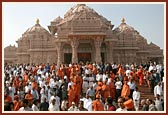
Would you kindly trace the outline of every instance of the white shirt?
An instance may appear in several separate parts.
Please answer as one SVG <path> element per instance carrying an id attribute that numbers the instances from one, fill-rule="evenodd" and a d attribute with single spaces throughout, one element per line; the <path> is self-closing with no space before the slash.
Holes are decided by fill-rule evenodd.
<path id="1" fill-rule="evenodd" d="M 127 84 L 129 85 L 130 89 L 133 89 L 131 90 L 135 89 L 136 86 L 134 82 L 131 83 L 130 80 Z"/>
<path id="2" fill-rule="evenodd" d="M 152 72 L 150 71 L 154 69 L 153 66 L 150 66 L 149 68 L 149 72 Z"/>
<path id="3" fill-rule="evenodd" d="M 140 92 L 136 91 L 134 91 L 132 96 L 134 101 L 136 100 L 139 101 L 140 99 Z"/>
<path id="4" fill-rule="evenodd" d="M 130 75 L 131 70 L 127 69 L 129 70 L 126 70 L 126 76 L 129 77 Z"/>
<path id="5" fill-rule="evenodd" d="M 121 89 L 122 85 L 122 82 L 120 81 L 118 81 L 115 83 L 116 89 Z"/>
<path id="6" fill-rule="evenodd" d="M 48 111 L 60 111 L 59 107 L 55 102 L 55 104 L 54 106 L 51 102 L 48 109 L 50 110 Z"/>
<path id="7" fill-rule="evenodd" d="M 103 74 L 103 81 L 107 80 L 105 79 L 109 77 L 108 76 L 107 74 Z"/>
<path id="8" fill-rule="evenodd" d="M 115 64 L 113 64 L 112 67 L 113 69 L 117 69 L 117 65 Z"/>
<path id="9" fill-rule="evenodd" d="M 22 107 L 17 111 L 33 111 L 32 108 L 28 107 L 26 108 Z"/>
<path id="10" fill-rule="evenodd" d="M 60 99 L 57 95 L 56 97 L 52 96 L 51 95 L 49 103 L 51 103 L 52 98 L 55 98 L 56 100 L 56 105 L 60 106 Z"/>
<path id="11" fill-rule="evenodd" d="M 87 93 L 86 92 L 89 87 L 89 86 L 88 82 L 83 81 L 82 88 L 83 93 Z"/>
<path id="12" fill-rule="evenodd" d="M 162 103 L 161 100 L 156 99 L 155 101 L 155 105 L 158 111 L 163 111 Z"/>
<path id="13" fill-rule="evenodd" d="M 9 95 L 11 96 L 12 100 L 13 102 L 14 100 L 14 93 L 16 92 L 14 87 L 11 87 L 10 85 L 9 90 Z"/>
<path id="14" fill-rule="evenodd" d="M 93 86 L 94 81 L 94 77 L 89 77 L 89 87 Z"/>
<path id="15" fill-rule="evenodd" d="M 71 106 L 68 110 L 69 111 L 79 111 L 79 109 L 75 106 L 76 107 Z"/>
<path id="16" fill-rule="evenodd" d="M 68 101 L 67 100 L 63 100 L 61 104 L 61 109 L 65 109 L 69 106 L 67 106 Z"/>
<path id="17" fill-rule="evenodd" d="M 89 69 L 85 69 L 85 74 L 91 74 L 91 70 Z"/>
<path id="18" fill-rule="evenodd" d="M 155 98 L 158 93 L 161 97 L 162 93 L 162 86 L 160 85 L 161 86 L 157 85 L 154 87 L 154 94 Z"/>
<path id="19" fill-rule="evenodd" d="M 29 86 L 25 86 L 25 93 L 28 93 L 29 90 L 31 90 L 31 85 L 27 85 Z"/>
<path id="20" fill-rule="evenodd" d="M 99 74 L 96 75 L 96 80 L 99 81 L 101 79 L 103 79 L 103 75 Z"/>
<path id="21" fill-rule="evenodd" d="M 88 111 L 92 111 L 92 101 L 89 97 L 89 99 L 85 98 L 82 99 L 84 103 L 84 109 L 85 107 Z"/>
<path id="22" fill-rule="evenodd" d="M 45 95 L 46 95 L 45 89 L 43 87 L 40 91 L 41 97 Z"/>
<path id="23" fill-rule="evenodd" d="M 43 80 L 44 81 L 40 80 L 39 82 L 39 86 L 42 88 L 44 85 L 45 87 L 45 81 Z"/>
<path id="24" fill-rule="evenodd" d="M 123 109 L 119 108 L 115 111 L 127 111 L 127 109 L 125 108 Z"/>
<path id="25" fill-rule="evenodd" d="M 35 111 L 39 111 L 38 107 L 37 106 L 33 104 L 32 106 L 32 110 Z"/>

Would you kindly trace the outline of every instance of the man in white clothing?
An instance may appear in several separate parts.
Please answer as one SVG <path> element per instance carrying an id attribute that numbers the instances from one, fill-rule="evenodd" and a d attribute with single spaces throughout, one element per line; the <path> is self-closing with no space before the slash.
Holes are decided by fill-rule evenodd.
<path id="1" fill-rule="evenodd" d="M 38 100 L 34 100 L 33 102 L 32 109 L 34 111 L 39 111 L 38 104 L 39 104 Z"/>
<path id="2" fill-rule="evenodd" d="M 52 103 L 52 99 L 55 98 L 56 100 L 56 105 L 60 106 L 60 99 L 56 94 L 55 92 L 51 97 L 49 103 L 49 104 Z"/>
<path id="3" fill-rule="evenodd" d="M 88 111 L 92 111 L 92 99 L 88 96 L 90 95 L 86 95 L 86 98 L 83 98 L 82 100 L 84 103 L 84 109 L 85 107 Z"/>
<path id="4" fill-rule="evenodd" d="M 60 109 L 57 103 L 56 102 L 56 98 L 55 97 L 51 97 L 51 104 L 50 102 L 48 110 L 51 111 L 60 111 Z"/>
<path id="5" fill-rule="evenodd" d="M 158 82 L 158 86 L 157 84 L 154 88 L 154 95 L 156 98 L 157 94 L 161 96 L 163 95 L 162 87 L 161 82 Z"/>
<path id="6" fill-rule="evenodd" d="M 79 111 L 79 109 L 78 109 L 76 105 L 75 107 L 75 102 L 72 102 L 72 106 L 67 110 L 70 111 Z"/>
<path id="7" fill-rule="evenodd" d="M 138 87 L 136 87 L 134 92 L 133 93 L 132 98 L 133 96 L 134 107 L 137 112 L 139 110 L 140 96 L 140 92 L 138 91 Z"/>
<path id="8" fill-rule="evenodd" d="M 85 76 L 83 78 L 82 91 L 83 94 L 86 94 L 86 92 L 89 87 L 89 82 L 88 84 L 89 78 Z"/>
<path id="9" fill-rule="evenodd" d="M 123 97 L 119 97 L 117 103 L 118 101 L 118 104 L 119 108 L 115 111 L 127 111 L 127 110 L 124 105 L 124 103 L 125 99 Z"/>
<path id="10" fill-rule="evenodd" d="M 15 87 L 13 87 L 13 83 L 10 83 L 10 86 L 8 87 L 9 89 L 9 95 L 11 96 L 12 100 L 13 102 L 14 100 L 14 95 L 16 91 L 15 92 Z"/>

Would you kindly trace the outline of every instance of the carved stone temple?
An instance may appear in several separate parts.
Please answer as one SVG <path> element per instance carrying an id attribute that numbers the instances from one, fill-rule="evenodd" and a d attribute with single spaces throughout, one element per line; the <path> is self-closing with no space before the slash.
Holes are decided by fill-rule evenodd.
<path id="1" fill-rule="evenodd" d="M 148 44 L 146 39 L 140 35 L 138 31 L 126 23 L 125 18 L 121 19 L 121 24 L 115 28 L 111 21 L 102 16 L 89 7 L 84 4 L 77 4 L 65 13 L 64 18 L 58 17 L 52 21 L 48 27 L 49 31 L 40 25 L 39 19 L 37 19 L 35 25 L 27 29 L 17 41 L 18 47 L 14 46 L 7 46 L 4 50 L 4 59 L 5 63 L 51 63 L 49 64 L 55 63 L 59 64 L 64 63 L 77 63 L 81 61 L 84 62 L 88 61 L 91 62 L 107 62 L 114 63 L 112 62 L 121 63 L 130 63 L 134 62 L 139 63 L 144 63 L 148 61 L 154 61 L 163 63 L 163 51 L 160 47 L 153 43 Z"/>

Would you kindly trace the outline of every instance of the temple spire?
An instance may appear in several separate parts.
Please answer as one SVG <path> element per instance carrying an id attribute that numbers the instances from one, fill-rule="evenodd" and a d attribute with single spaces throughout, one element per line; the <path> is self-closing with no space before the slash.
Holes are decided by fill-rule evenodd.
<path id="1" fill-rule="evenodd" d="M 122 18 L 121 22 L 122 20 L 122 23 L 125 23 L 125 18 Z"/>
<path id="2" fill-rule="evenodd" d="M 36 22 L 36 24 L 39 24 L 39 19 L 37 19 Z"/>

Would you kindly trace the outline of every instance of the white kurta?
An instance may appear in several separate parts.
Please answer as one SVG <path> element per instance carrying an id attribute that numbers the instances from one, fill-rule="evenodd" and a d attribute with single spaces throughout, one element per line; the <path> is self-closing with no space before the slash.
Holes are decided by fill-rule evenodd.
<path id="1" fill-rule="evenodd" d="M 37 106 L 33 104 L 32 106 L 32 110 L 35 111 L 39 111 L 38 107 Z"/>
<path id="2" fill-rule="evenodd" d="M 157 85 L 154 87 L 154 97 L 155 95 L 155 98 L 158 93 L 161 97 L 163 92 L 162 91 L 162 86 L 160 85 L 161 86 Z"/>
<path id="3" fill-rule="evenodd" d="M 48 111 L 60 111 L 59 107 L 55 102 L 55 104 L 54 106 L 51 102 L 48 109 L 50 110 Z"/>
<path id="4" fill-rule="evenodd" d="M 83 100 L 84 104 L 84 109 L 85 107 L 88 111 L 92 111 L 92 101 L 89 97 L 89 99 L 84 98 Z"/>
<path id="5" fill-rule="evenodd" d="M 137 112 L 139 109 L 140 96 L 140 92 L 136 91 L 134 91 L 132 97 L 133 97 L 134 107 Z"/>

